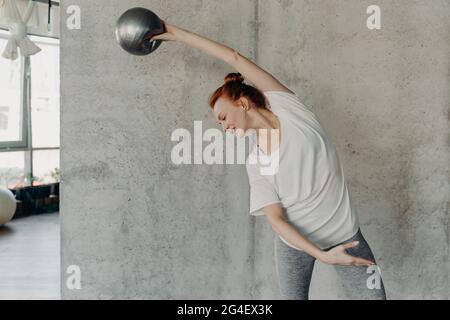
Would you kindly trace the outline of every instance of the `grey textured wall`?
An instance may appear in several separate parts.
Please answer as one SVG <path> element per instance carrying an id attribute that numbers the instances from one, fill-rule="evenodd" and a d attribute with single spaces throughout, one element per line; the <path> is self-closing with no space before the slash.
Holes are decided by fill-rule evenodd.
<path id="1" fill-rule="evenodd" d="M 450 190 L 449 186 L 450 140 L 449 56 L 450 52 L 450 1 L 376 1 L 382 11 L 382 30 L 368 30 L 366 9 L 373 2 L 328 0 L 218 1 L 185 0 L 181 1 L 66 0 L 62 2 L 61 31 L 61 167 L 62 297 L 68 299 L 166 298 L 173 299 L 279 299 L 273 256 L 273 232 L 264 217 L 255 218 L 248 215 L 248 184 L 244 165 L 173 165 L 170 159 L 172 130 L 186 128 L 193 133 L 193 120 L 203 120 L 203 129 L 217 127 L 206 104 L 207 97 L 222 81 L 224 75 L 232 70 L 229 66 L 181 43 L 165 43 L 151 56 L 137 57 L 125 54 L 115 42 L 113 32 L 116 20 L 126 9 L 136 6 L 151 8 L 167 21 L 226 44 L 255 60 L 301 96 L 317 115 L 338 149 L 352 197 L 358 211 L 363 232 L 375 253 L 382 271 L 388 297 L 392 299 L 448 298 Z M 311 299 L 348 298 L 337 278 L 332 266 L 317 264 L 311 288 Z M 71 3 L 81 6 L 82 30 L 66 30 L 63 12 Z M 70 290 L 65 287 L 66 267 L 80 265 L 82 278 L 82 290 Z"/>

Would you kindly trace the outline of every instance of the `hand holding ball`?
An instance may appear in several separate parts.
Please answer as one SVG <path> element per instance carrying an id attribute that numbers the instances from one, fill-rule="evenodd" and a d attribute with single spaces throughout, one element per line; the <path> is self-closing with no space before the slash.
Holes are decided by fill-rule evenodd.
<path id="1" fill-rule="evenodd" d="M 153 36 L 165 33 L 165 27 L 164 23 L 156 14 L 149 10 L 144 8 L 137 7 L 128 10 L 120 16 L 117 22 L 115 31 L 116 39 L 122 48 L 128 52 L 135 55 L 146 55 L 151 53 L 157 49 L 163 40 L 149 40 Z"/>

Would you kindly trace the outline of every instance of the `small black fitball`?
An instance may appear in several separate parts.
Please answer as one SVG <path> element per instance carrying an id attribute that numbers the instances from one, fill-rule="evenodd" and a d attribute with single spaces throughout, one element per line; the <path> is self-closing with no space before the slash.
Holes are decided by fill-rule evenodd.
<path id="1" fill-rule="evenodd" d="M 117 21 L 115 33 L 116 39 L 122 48 L 128 52 L 135 55 L 146 55 L 151 53 L 159 47 L 162 41 L 158 40 L 150 41 L 149 38 L 155 35 L 164 33 L 166 31 L 162 20 L 153 12 L 147 9 L 139 7 L 132 8 L 123 13 Z"/>

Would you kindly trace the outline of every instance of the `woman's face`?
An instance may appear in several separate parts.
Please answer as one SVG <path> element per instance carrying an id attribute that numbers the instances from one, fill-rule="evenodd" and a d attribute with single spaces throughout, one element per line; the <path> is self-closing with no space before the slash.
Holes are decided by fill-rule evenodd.
<path id="1" fill-rule="evenodd" d="M 227 98 L 222 97 L 217 100 L 214 106 L 213 112 L 216 120 L 222 127 L 224 131 L 234 134 L 240 137 L 244 136 L 244 135 L 248 128 L 248 119 L 246 110 L 243 108 L 249 108 L 248 101 L 247 99 L 242 97 L 234 104 Z"/>

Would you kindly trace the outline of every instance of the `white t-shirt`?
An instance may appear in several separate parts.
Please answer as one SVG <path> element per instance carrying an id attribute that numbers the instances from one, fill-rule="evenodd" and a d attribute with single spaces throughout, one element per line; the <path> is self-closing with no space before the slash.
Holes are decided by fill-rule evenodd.
<path id="1" fill-rule="evenodd" d="M 321 249 L 325 249 L 351 238 L 358 230 L 359 226 L 357 213 L 352 204 L 349 192 L 344 177 L 343 169 L 334 145 L 328 138 L 315 115 L 312 111 L 303 104 L 297 95 L 279 91 L 264 91 L 270 109 L 279 119 L 280 123 L 281 139 L 280 146 L 271 154 L 267 155 L 258 147 L 256 139 L 256 132 L 250 136 L 250 153 L 246 161 L 246 167 L 249 179 L 250 189 L 250 214 L 255 216 L 264 215 L 262 208 L 274 203 L 280 203 L 289 221 L 298 231 Z M 271 174 L 263 173 L 262 168 L 269 168 L 268 159 L 276 159 L 277 170 L 273 170 Z M 255 164 L 248 160 L 251 158 L 265 160 Z M 289 243 L 280 236 L 281 240 L 291 247 L 301 250 Z"/>

